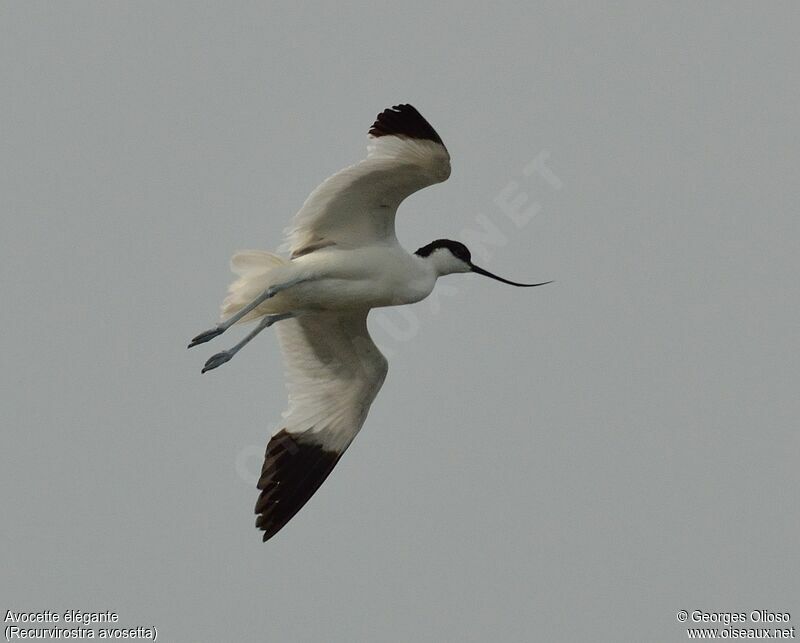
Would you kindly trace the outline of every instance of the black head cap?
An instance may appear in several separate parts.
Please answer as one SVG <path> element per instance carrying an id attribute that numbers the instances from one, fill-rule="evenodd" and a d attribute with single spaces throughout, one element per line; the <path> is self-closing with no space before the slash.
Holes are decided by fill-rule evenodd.
<path id="1" fill-rule="evenodd" d="M 471 264 L 471 253 L 465 245 L 456 241 L 445 239 L 438 239 L 418 249 L 415 254 L 421 257 L 427 257 L 440 248 L 447 248 L 454 256 L 468 264 Z"/>

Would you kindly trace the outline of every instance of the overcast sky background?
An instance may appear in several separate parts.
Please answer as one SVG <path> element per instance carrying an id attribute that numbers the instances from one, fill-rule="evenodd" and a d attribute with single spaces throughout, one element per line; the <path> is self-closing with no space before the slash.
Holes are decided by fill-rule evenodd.
<path id="1" fill-rule="evenodd" d="M 792 3 L 384 3 L 5 2 L 0 5 L 0 166 L 2 298 L 0 323 L 3 447 L 0 451 L 0 609 L 116 610 L 123 625 L 157 625 L 161 641 L 185 643 L 228 641 L 679 641 L 687 637 L 676 611 L 787 611 L 800 620 L 798 473 L 798 225 L 800 4 Z M 286 404 L 276 339 L 267 332 L 219 371 L 200 376 L 204 360 L 236 339 L 236 334 L 189 352 L 186 341 L 213 322 L 229 281 L 228 258 L 238 248 L 276 249 L 288 220 L 319 181 L 365 154 L 366 131 L 379 110 L 399 102 L 412 102 L 438 130 L 453 156 L 452 179 L 408 199 L 398 217 L 398 237 L 410 251 L 440 236 L 467 241 L 484 267 L 512 279 L 557 283 L 523 291 L 472 275 L 447 277 L 431 302 L 371 315 L 370 329 L 390 359 L 389 375 L 363 430 L 324 486 L 279 535 L 264 545 L 253 525 L 259 457 Z"/>

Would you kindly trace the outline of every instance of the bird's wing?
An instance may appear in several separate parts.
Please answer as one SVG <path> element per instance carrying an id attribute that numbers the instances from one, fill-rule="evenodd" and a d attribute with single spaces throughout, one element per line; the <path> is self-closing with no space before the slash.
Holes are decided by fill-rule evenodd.
<path id="1" fill-rule="evenodd" d="M 423 188 L 446 180 L 450 173 L 450 157 L 441 139 L 433 128 L 413 106 L 405 104 L 382 111 L 369 131 L 368 153 L 366 159 L 340 171 L 327 179 L 311 193 L 287 229 L 284 247 L 296 257 L 326 246 L 335 245 L 345 248 L 353 248 L 374 243 L 396 242 L 394 223 L 397 208 L 406 197 Z"/>
<path id="2" fill-rule="evenodd" d="M 264 531 L 263 540 L 268 540 L 293 517 L 321 485 L 362 426 L 371 404 L 381 387 L 388 369 L 386 360 L 369 336 L 366 323 L 367 311 L 354 312 L 316 312 L 280 322 L 275 325 L 284 359 L 289 397 L 288 409 L 284 414 L 285 427 L 274 434 L 268 444 L 258 487 L 261 491 L 255 510 L 258 515 L 256 526 Z"/>

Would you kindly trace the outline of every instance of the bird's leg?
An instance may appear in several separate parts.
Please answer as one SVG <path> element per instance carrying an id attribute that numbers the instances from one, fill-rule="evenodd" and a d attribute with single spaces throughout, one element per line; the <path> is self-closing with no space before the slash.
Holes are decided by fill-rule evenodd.
<path id="1" fill-rule="evenodd" d="M 207 342 L 226 331 L 231 326 L 260 305 L 265 301 L 282 291 L 293 286 L 306 281 L 306 279 L 297 279 L 285 283 L 272 286 L 268 288 L 254 300 L 225 321 L 220 323 L 215 327 L 199 334 L 191 340 L 188 348 Z"/>
<path id="2" fill-rule="evenodd" d="M 270 315 L 265 316 L 253 330 L 242 340 L 230 349 L 221 352 L 214 355 L 207 360 L 202 370 L 202 373 L 214 369 L 230 360 L 237 352 L 259 334 L 264 329 L 281 320 L 294 317 L 295 313 L 289 313 Z"/>

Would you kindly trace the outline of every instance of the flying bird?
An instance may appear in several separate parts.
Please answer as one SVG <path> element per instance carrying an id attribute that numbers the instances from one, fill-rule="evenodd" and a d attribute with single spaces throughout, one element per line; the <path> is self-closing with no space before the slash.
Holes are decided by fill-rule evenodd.
<path id="1" fill-rule="evenodd" d="M 395 234 L 395 214 L 401 202 L 415 191 L 446 180 L 450 174 L 450 156 L 440 136 L 414 107 L 405 103 L 381 112 L 370 129 L 366 158 L 328 178 L 311 193 L 287 229 L 284 247 L 291 257 L 262 251 L 241 251 L 232 256 L 231 269 L 238 277 L 231 285 L 222 306 L 222 321 L 217 326 L 194 337 L 189 348 L 213 339 L 238 322 L 258 321 L 253 330 L 236 345 L 209 358 L 201 372 L 207 372 L 225 363 L 264 329 L 274 324 L 283 356 L 288 393 L 288 408 L 283 414 L 283 427 L 270 438 L 257 488 L 261 491 L 255 509 L 264 542 L 281 530 L 319 488 L 358 433 L 387 374 L 387 362 L 367 332 L 367 314 L 372 308 L 415 303 L 430 295 L 438 278 L 453 273 L 476 273 L 513 286 L 532 287 L 552 282 L 525 284 L 506 280 L 474 264 L 465 244 L 445 239 L 436 240 L 410 253 L 400 246 Z"/>

